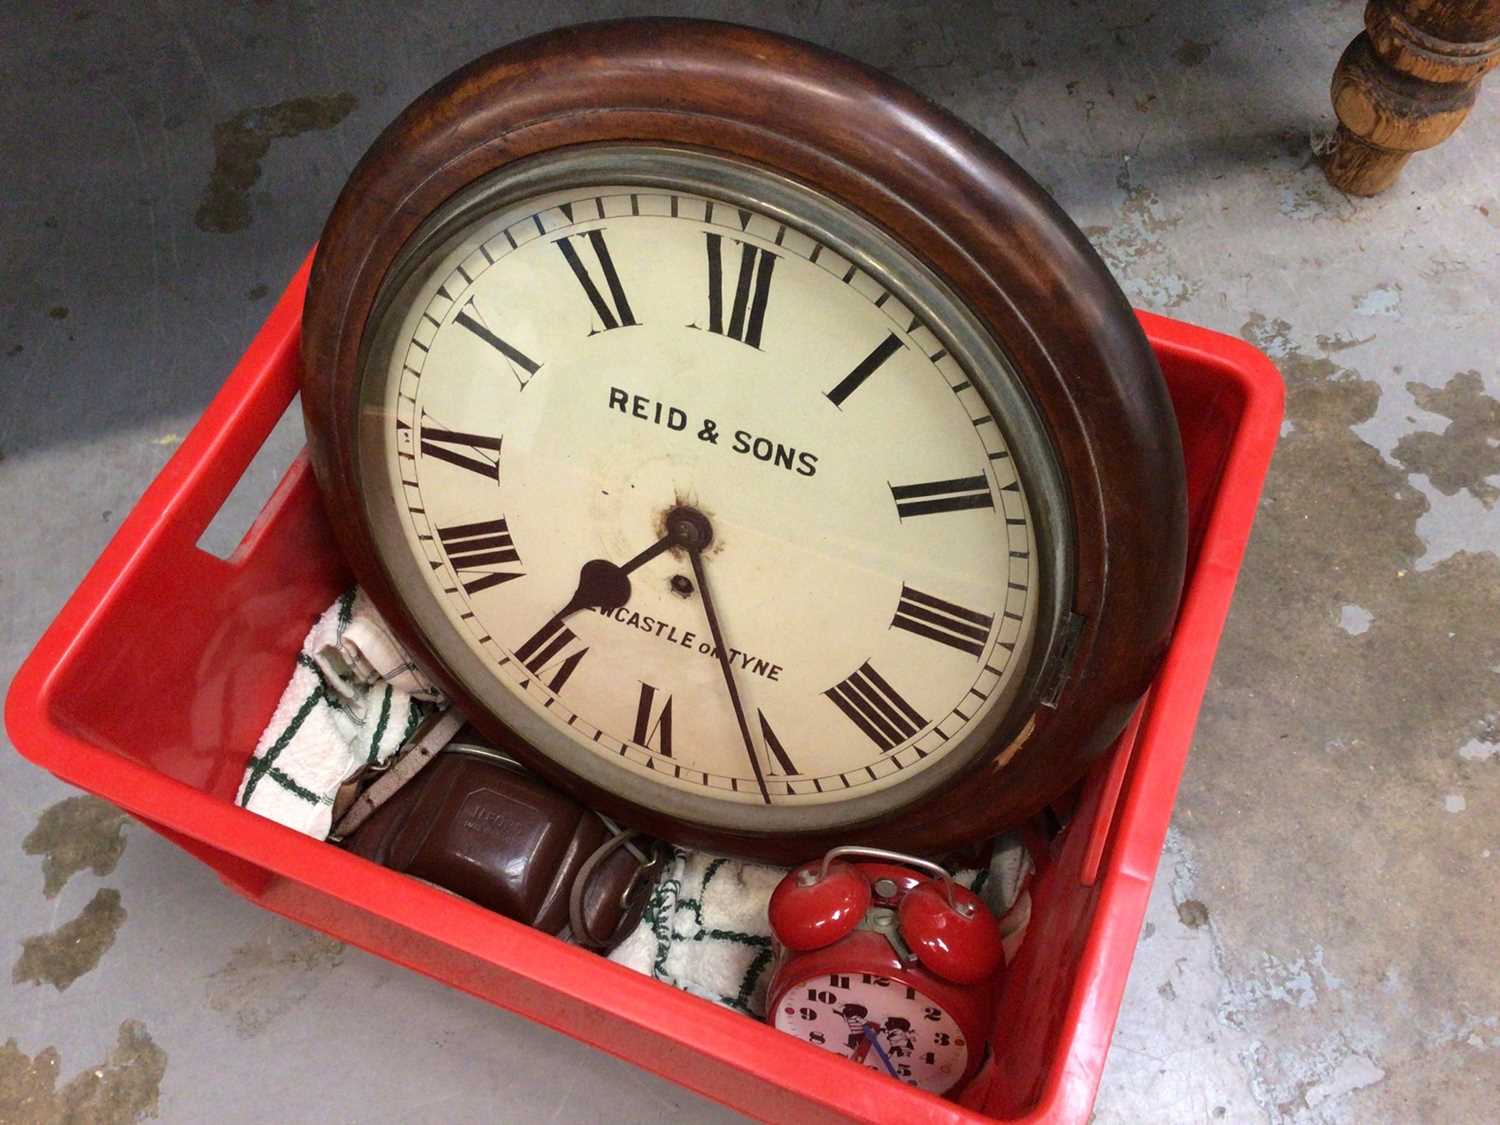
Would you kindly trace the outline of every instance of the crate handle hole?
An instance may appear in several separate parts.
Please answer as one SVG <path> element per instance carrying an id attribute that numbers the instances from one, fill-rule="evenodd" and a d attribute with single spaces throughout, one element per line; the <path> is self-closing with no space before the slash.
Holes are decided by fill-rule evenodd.
<path id="1" fill-rule="evenodd" d="M 221 559 L 230 560 L 240 548 L 290 467 L 295 463 L 305 444 L 305 434 L 300 403 L 300 395 L 296 394 L 197 541 L 198 548 Z"/>

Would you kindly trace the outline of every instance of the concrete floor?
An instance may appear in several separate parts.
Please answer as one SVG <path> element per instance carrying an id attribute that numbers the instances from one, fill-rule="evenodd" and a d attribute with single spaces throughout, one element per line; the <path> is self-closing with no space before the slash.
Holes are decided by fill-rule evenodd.
<path id="1" fill-rule="evenodd" d="M 0 586 L 5 602 L 0 674 L 13 670 L 216 388 L 312 240 L 347 170 L 386 120 L 437 77 L 495 43 L 589 16 L 668 9 L 753 22 L 802 35 L 888 70 L 969 119 L 1015 156 L 1088 232 L 1136 304 L 1247 337 L 1275 358 L 1288 381 L 1288 418 L 1205 707 L 1097 1107 L 1096 1122 L 1492 1122 L 1500 1089 L 1500 628 L 1500 317 L 1500 78 L 1453 141 L 1412 163 L 1396 189 L 1372 202 L 1341 197 L 1310 164 L 1309 138 L 1329 129 L 1328 72 L 1361 18 L 1353 0 L 1221 0 L 1191 5 L 1125 0 L 1048 4 L 641 4 L 158 3 L 114 6 L 77 0 L 0 9 L 0 73 L 6 74 L 0 383 Z M 11 753 L 0 756 L 0 944 L 18 959 L 0 1016 L 0 1118 L 119 1122 L 154 1112 L 167 1121 L 729 1120 L 732 1115 L 620 1062 L 250 908 L 174 847 L 71 793 Z M 257 134 L 253 109 L 306 98 L 300 135 Z M 231 544 L 259 503 L 253 490 L 232 500 L 220 535 Z M 298 441 L 285 430 L 256 474 L 271 481 Z"/>

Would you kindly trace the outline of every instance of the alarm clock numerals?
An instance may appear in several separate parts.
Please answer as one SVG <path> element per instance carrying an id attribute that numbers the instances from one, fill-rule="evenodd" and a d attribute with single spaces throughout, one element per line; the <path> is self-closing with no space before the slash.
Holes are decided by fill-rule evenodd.
<path id="1" fill-rule="evenodd" d="M 515 548 L 505 517 L 494 520 L 457 525 L 437 529 L 439 540 L 458 579 L 467 594 L 473 594 L 524 576 L 524 571 L 497 569 L 520 562 L 520 556 Z"/>
<path id="2" fill-rule="evenodd" d="M 896 983 L 891 978 L 884 976 L 873 976 L 869 974 L 861 974 L 861 984 L 883 988 L 889 988 Z M 916 990 L 909 986 L 897 986 L 904 987 L 905 1000 L 915 1000 L 917 995 Z M 848 988 L 848 977 L 842 978 Z"/>
<path id="3" fill-rule="evenodd" d="M 603 325 L 602 331 L 638 325 L 635 318 L 601 230 L 595 229 L 582 234 L 563 237 L 555 242 L 592 305 Z M 573 243 L 574 239 L 586 241 L 592 250 L 609 293 L 608 300 L 602 293 Z"/>
<path id="4" fill-rule="evenodd" d="M 890 977 L 870 973 L 836 972 L 799 982 L 781 992 L 774 1002 L 773 1024 L 785 1032 L 903 1082 L 940 1093 L 948 1089 L 965 1074 L 969 1055 L 966 1037 L 952 1014 L 914 987 Z"/>

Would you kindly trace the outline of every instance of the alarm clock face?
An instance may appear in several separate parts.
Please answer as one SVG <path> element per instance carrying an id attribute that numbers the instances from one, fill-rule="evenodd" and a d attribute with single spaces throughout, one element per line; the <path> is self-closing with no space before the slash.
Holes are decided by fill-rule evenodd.
<path id="1" fill-rule="evenodd" d="M 821 974 L 793 985 L 783 992 L 774 1012 L 773 1025 L 779 1030 L 929 1092 L 944 1094 L 967 1073 L 971 1047 L 953 1017 L 923 992 L 890 977 L 856 973 Z"/>
<path id="2" fill-rule="evenodd" d="M 563 769 L 616 796 L 687 822 L 752 833 L 824 831 L 872 819 L 928 795 L 1021 724 L 1062 613 L 1070 557 L 1057 468 L 1042 428 L 1005 355 L 934 275 L 878 229 L 824 195 L 750 165 L 693 151 L 614 145 L 549 157 L 479 184 L 444 206 L 413 239 L 382 290 L 364 360 L 358 449 L 367 513 L 381 562 L 426 640 L 478 704 Z M 699 529 L 701 557 L 664 540 L 683 517 Z M 926 1036 L 921 1057 L 947 1058 L 955 1046 Z M 590 585 L 603 567 L 616 586 Z"/>

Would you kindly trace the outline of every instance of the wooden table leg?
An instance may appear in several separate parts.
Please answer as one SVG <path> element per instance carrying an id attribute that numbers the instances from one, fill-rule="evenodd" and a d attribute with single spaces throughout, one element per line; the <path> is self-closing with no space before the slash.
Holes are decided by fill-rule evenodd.
<path id="1" fill-rule="evenodd" d="M 1324 157 L 1324 171 L 1334 186 L 1354 195 L 1375 195 L 1391 185 L 1411 153 L 1437 145 L 1455 130 L 1471 109 L 1482 76 L 1500 62 L 1500 0 L 1370 0 L 1365 11 L 1365 31 L 1355 38 L 1339 60 L 1332 83 L 1332 100 L 1339 123 L 1334 143 Z"/>

